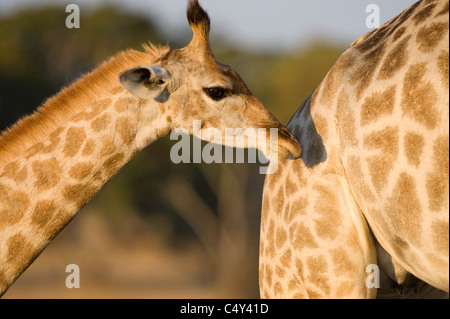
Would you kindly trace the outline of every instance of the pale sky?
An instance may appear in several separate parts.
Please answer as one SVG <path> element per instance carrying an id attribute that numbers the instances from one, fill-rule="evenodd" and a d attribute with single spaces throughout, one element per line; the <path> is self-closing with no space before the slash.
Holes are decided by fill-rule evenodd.
<path id="1" fill-rule="evenodd" d="M 297 48 L 309 42 L 320 39 L 330 40 L 343 45 L 348 45 L 359 36 L 370 31 L 366 26 L 366 19 L 369 14 L 365 11 L 369 4 L 376 4 L 380 10 L 380 20 L 381 24 L 391 19 L 415 2 L 415 0 L 200 0 L 201 4 L 208 13 L 212 21 L 212 37 L 222 37 L 230 41 L 255 49 L 283 50 Z M 48 4 L 58 4 L 64 7 L 72 2 L 79 5 L 81 15 L 92 7 L 107 4 L 115 5 L 121 8 L 155 18 L 158 24 L 165 33 L 168 41 L 179 38 L 180 32 L 189 32 L 185 13 L 187 0 L 12 0 L 0 0 L 0 15 L 9 14 L 20 9 L 41 6 Z"/>

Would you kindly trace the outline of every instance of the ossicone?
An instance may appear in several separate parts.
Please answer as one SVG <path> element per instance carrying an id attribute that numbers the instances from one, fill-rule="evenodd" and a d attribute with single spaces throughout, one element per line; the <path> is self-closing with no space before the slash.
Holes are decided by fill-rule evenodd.
<path id="1" fill-rule="evenodd" d="M 208 42 L 209 38 L 210 26 L 210 19 L 208 15 L 199 4 L 198 0 L 189 0 L 188 4 L 187 13 L 187 18 L 190 25 L 194 33 L 194 36 L 192 42 L 204 42 Z"/>

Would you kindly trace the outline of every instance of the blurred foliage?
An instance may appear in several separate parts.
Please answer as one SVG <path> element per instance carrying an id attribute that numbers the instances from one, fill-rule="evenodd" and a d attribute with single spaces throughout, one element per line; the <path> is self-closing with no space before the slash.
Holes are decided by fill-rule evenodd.
<path id="1" fill-rule="evenodd" d="M 235 164 L 172 164 L 169 158 L 170 147 L 175 143 L 166 137 L 154 143 L 135 158 L 99 193 L 89 205 L 110 220 L 114 227 L 120 228 L 127 218 L 127 214 L 139 214 L 144 222 L 130 231 L 134 233 L 157 232 L 173 245 L 182 245 L 187 238 L 198 240 L 209 256 L 213 268 L 228 269 L 228 273 L 240 273 L 236 283 L 249 282 L 250 296 L 257 291 L 257 271 L 259 228 L 259 216 L 263 178 L 258 172 L 259 165 Z M 116 8 L 106 7 L 81 15 L 81 29 L 67 29 L 64 24 L 67 14 L 61 6 L 20 12 L 12 16 L 0 18 L 0 131 L 9 126 L 22 116 L 31 112 L 46 99 L 108 57 L 125 48 L 140 49 L 142 43 L 150 41 L 156 44 L 166 42 L 153 22 L 146 18 L 119 12 Z M 277 54 L 244 50 L 223 41 L 212 44 L 217 59 L 231 66 L 239 73 L 256 96 L 285 124 L 303 101 L 312 91 L 326 74 L 342 50 L 323 43 L 316 43 L 289 53 Z M 180 205 L 179 198 L 189 201 Z M 247 267 L 235 259 L 247 262 Z M 171 43 L 172 47 L 178 47 L 178 43 Z M 230 281 L 225 274 L 222 279 Z"/>

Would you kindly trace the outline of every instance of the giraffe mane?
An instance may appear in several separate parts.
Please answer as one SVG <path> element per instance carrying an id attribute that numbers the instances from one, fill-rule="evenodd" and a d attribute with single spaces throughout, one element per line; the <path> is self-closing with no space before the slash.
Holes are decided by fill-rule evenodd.
<path id="1" fill-rule="evenodd" d="M 108 92 L 116 88 L 121 89 L 118 79 L 118 74 L 126 69 L 137 65 L 153 63 L 164 58 L 170 53 L 171 49 L 168 45 L 158 47 L 150 43 L 143 45 L 145 52 L 129 49 L 118 53 L 102 63 L 90 72 L 82 76 L 73 83 L 61 89 L 58 93 L 47 99 L 31 114 L 20 119 L 9 128 L 0 133 L 0 167 L 8 162 L 12 157 L 16 157 L 43 138 L 50 132 L 69 120 L 76 114 L 90 106 L 93 101 Z"/>

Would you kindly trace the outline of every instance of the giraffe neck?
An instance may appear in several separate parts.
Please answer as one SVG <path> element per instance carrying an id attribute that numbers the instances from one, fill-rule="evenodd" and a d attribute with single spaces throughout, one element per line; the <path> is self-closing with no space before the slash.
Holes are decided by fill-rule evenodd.
<path id="1" fill-rule="evenodd" d="M 163 134 L 158 121 L 159 108 L 156 101 L 146 103 L 145 107 L 154 110 L 146 113 L 144 121 L 141 112 L 141 100 L 134 97 L 119 86 L 117 79 L 118 72 L 113 71 L 116 84 L 98 83 L 101 78 L 97 71 L 78 82 L 49 101 L 37 112 L 24 119 L 0 138 L 0 296 L 45 248 L 48 244 L 68 223 L 83 206 L 139 151 Z M 85 90 L 88 82 L 96 90 L 94 94 Z M 78 97 L 73 100 L 68 100 L 69 96 Z M 141 127 L 140 122 L 145 122 L 145 127 Z M 61 116 L 61 110 L 67 113 Z"/>

